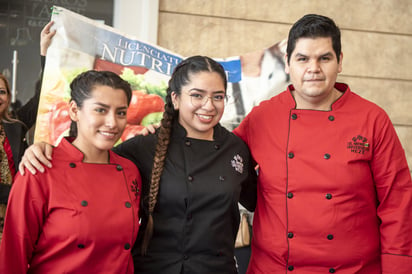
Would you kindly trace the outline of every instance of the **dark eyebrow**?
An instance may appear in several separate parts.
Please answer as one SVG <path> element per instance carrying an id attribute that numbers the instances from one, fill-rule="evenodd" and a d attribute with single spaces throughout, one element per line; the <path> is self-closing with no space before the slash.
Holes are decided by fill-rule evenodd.
<path id="1" fill-rule="evenodd" d="M 320 55 L 320 57 L 333 57 L 333 54 L 331 52 L 327 52 L 327 53 Z"/>
<path id="2" fill-rule="evenodd" d="M 109 105 L 104 104 L 99 102 L 95 102 L 94 104 L 102 107 L 109 108 Z"/>
<path id="3" fill-rule="evenodd" d="M 308 56 L 301 53 L 296 53 L 295 57 L 308 57 Z"/>
<path id="4" fill-rule="evenodd" d="M 191 91 L 195 91 L 203 93 L 206 93 L 206 91 L 202 89 L 197 88 L 193 88 L 189 90 L 189 92 Z M 225 91 L 216 91 L 212 92 L 213 94 L 220 93 L 225 93 Z"/>
<path id="5" fill-rule="evenodd" d="M 110 106 L 99 102 L 97 102 L 93 104 L 106 108 L 110 108 Z M 118 108 L 117 109 L 117 110 L 122 109 L 126 109 L 129 107 L 125 106 L 123 106 Z"/>
<path id="6" fill-rule="evenodd" d="M 318 56 L 318 58 L 327 57 L 333 57 L 333 53 L 332 52 L 329 52 L 322 54 Z M 296 53 L 295 57 L 304 57 L 308 58 L 308 56 L 304 54 L 300 53 Z"/>

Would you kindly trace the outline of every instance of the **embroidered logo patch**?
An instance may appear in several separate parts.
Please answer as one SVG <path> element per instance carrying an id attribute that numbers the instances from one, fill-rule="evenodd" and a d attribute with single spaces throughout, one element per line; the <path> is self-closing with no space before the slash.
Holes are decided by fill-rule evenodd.
<path id="1" fill-rule="evenodd" d="M 359 154 L 363 154 L 366 152 L 368 152 L 370 147 L 369 146 L 368 140 L 367 138 L 360 135 L 358 135 L 354 137 L 353 136 L 352 140 L 347 143 L 347 148 L 350 149 L 351 152 Z"/>
<path id="2" fill-rule="evenodd" d="M 231 164 L 234 169 L 241 174 L 243 173 L 243 160 L 241 156 L 237 154 L 237 156 L 236 154 L 232 160 L 231 159 Z"/>
<path id="3" fill-rule="evenodd" d="M 132 183 L 131 188 L 131 190 L 135 195 L 136 200 L 137 198 L 140 194 L 140 190 L 138 185 L 135 179 Z"/>

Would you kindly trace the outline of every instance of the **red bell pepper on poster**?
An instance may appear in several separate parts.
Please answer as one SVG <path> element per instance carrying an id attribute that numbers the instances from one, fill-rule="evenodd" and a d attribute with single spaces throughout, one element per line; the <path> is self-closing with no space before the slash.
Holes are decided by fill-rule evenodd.
<path id="1" fill-rule="evenodd" d="M 55 144 L 55 143 L 58 139 L 66 130 L 70 128 L 71 120 L 69 114 L 69 106 L 68 102 L 64 101 L 60 100 L 62 101 L 58 101 L 51 106 L 50 125 L 50 142 L 51 144 Z"/>
<path id="2" fill-rule="evenodd" d="M 164 112 L 164 102 L 161 96 L 154 94 L 148 94 L 143 91 L 138 90 L 134 90 L 133 92 L 131 101 L 128 109 L 127 116 L 127 123 L 137 125 L 141 123 L 141 121 L 147 114 L 155 112 Z"/>

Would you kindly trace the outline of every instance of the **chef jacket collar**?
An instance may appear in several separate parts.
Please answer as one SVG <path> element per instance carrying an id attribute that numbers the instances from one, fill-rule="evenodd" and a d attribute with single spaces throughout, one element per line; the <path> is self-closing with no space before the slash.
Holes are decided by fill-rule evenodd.
<path id="1" fill-rule="evenodd" d="M 70 152 L 70 157 L 67 157 L 63 160 L 67 160 L 71 162 L 83 162 L 84 156 L 84 155 L 78 148 L 73 145 L 72 144 L 75 138 L 73 137 L 63 137 L 59 145 L 64 150 Z M 114 153 L 110 149 L 109 151 L 109 164 L 117 164 L 112 160 L 116 157 L 113 157 Z"/>
<path id="2" fill-rule="evenodd" d="M 331 109 L 334 110 L 338 109 L 338 108 L 344 104 L 348 97 L 351 92 L 351 91 L 348 85 L 344 83 L 336 82 L 334 86 L 336 89 L 343 93 L 344 94 L 340 97 L 333 103 L 332 104 Z M 289 95 L 287 98 L 287 102 L 286 102 L 291 108 L 295 109 L 296 107 L 296 103 L 292 94 L 293 93 L 291 92 L 295 90 L 294 85 L 290 84 L 287 89 Z"/>
<path id="3" fill-rule="evenodd" d="M 225 134 L 223 134 L 225 131 L 225 129 L 218 123 L 214 128 L 213 138 L 215 142 L 219 142 L 220 143 L 224 141 Z M 176 120 L 175 121 L 172 129 L 174 133 L 175 131 L 176 136 L 180 138 L 188 138 L 186 129 Z"/>

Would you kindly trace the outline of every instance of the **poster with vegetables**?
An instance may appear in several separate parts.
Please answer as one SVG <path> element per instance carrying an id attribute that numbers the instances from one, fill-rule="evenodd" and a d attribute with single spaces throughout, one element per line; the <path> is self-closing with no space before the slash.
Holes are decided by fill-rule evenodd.
<path id="1" fill-rule="evenodd" d="M 145 125 L 160 121 L 164 107 L 164 100 L 166 93 L 167 83 L 174 68 L 184 57 L 157 46 L 142 42 L 109 26 L 105 25 L 61 7 L 54 6 L 51 20 L 54 21 L 54 27 L 56 33 L 48 50 L 46 60 L 34 139 L 56 145 L 62 137 L 68 135 L 71 122 L 68 113 L 68 103 L 70 96 L 70 83 L 79 73 L 91 69 L 113 71 L 129 82 L 133 90 L 133 94 L 127 115 L 127 126 L 120 140 L 121 142 L 139 133 Z M 240 80 L 240 59 L 238 57 L 218 60 L 224 66 L 230 81 L 235 82 Z"/>
<path id="2" fill-rule="evenodd" d="M 48 50 L 44 72 L 34 139 L 56 145 L 64 136 L 68 135 L 71 122 L 68 112 L 68 103 L 70 96 L 70 83 L 79 73 L 91 69 L 113 71 L 129 82 L 133 90 L 133 94 L 127 115 L 127 125 L 119 143 L 139 133 L 146 125 L 156 123 L 160 121 L 164 107 L 164 103 L 168 81 L 174 68 L 184 57 L 158 46 L 140 41 L 135 37 L 130 36 L 113 28 L 58 6 L 54 6 L 52 16 L 56 33 Z M 284 88 L 285 79 L 280 57 L 284 52 L 283 41 L 269 48 L 245 55 L 225 58 L 215 58 L 225 69 L 228 79 L 228 88 L 227 93 L 231 99 L 231 103 L 226 105 L 225 110 L 221 123 L 229 129 L 236 127 L 253 106 L 258 104 L 262 100 L 272 96 L 274 88 L 279 91 Z"/>

